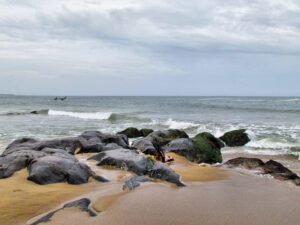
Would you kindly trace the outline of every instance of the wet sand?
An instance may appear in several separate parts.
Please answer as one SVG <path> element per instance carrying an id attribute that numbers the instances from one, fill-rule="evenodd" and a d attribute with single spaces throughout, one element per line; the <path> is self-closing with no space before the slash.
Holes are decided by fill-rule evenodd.
<path id="1" fill-rule="evenodd" d="M 242 174 L 237 171 L 231 171 L 228 179 L 210 182 L 198 182 L 188 183 L 188 186 L 184 188 L 173 188 L 168 185 L 160 183 L 156 183 L 148 184 L 124 195 L 118 196 L 114 199 L 114 203 L 96 217 L 91 218 L 86 213 L 73 209 L 65 210 L 55 215 L 47 224 L 52 225 L 80 225 L 84 224 L 89 225 L 169 225 L 242 225 L 294 225 L 299 224 L 300 216 L 300 207 L 299 203 L 300 199 L 300 189 L 288 183 L 278 181 L 265 177 L 261 177 Z M 101 198 L 93 200 L 101 202 Z"/>
<path id="2" fill-rule="evenodd" d="M 73 198 L 76 196 L 81 195 L 87 192 L 92 191 L 96 188 L 98 184 L 91 180 L 90 183 L 83 185 L 69 185 L 64 183 L 45 185 L 39 185 L 27 180 L 28 174 L 26 169 L 18 172 L 12 177 L 0 180 L 0 197 L 1 195 L 0 207 L 1 211 L 0 216 L 0 225 L 9 225 L 20 224 L 25 221 L 52 208 L 65 201 Z"/>
<path id="3" fill-rule="evenodd" d="M 300 188 L 288 182 L 283 182 L 273 179 L 268 176 L 260 176 L 246 172 L 242 170 L 216 168 L 209 166 L 201 166 L 190 163 L 185 158 L 176 156 L 175 162 L 171 164 L 172 168 L 182 175 L 183 180 L 187 183 L 187 187 L 179 188 L 164 182 L 150 183 L 145 184 L 131 192 L 120 192 L 121 186 L 112 185 L 116 192 L 112 194 L 108 189 L 106 192 L 90 193 L 86 196 L 92 200 L 92 208 L 99 212 L 97 217 L 89 217 L 87 213 L 81 212 L 77 209 L 67 209 L 58 213 L 46 224 L 51 225 L 80 225 L 84 224 L 89 225 L 180 225 L 255 225 L 294 225 L 299 224 L 300 218 Z"/>
<path id="4" fill-rule="evenodd" d="M 65 184 L 57 184 L 41 186 L 26 180 L 27 174 L 26 170 L 21 171 L 11 178 L 0 180 L 0 193 L 3 199 L 0 203 L 1 212 L 0 217 L 0 225 L 24 224 L 30 218 L 27 224 L 32 223 L 43 213 L 61 206 L 62 204 L 75 198 L 87 197 L 92 200 L 92 208 L 98 213 L 98 217 L 89 217 L 87 213 L 83 212 L 76 208 L 65 209 L 55 214 L 51 220 L 44 224 L 55 225 L 140 225 L 200 225 L 295 225 L 300 223 L 300 188 L 290 183 L 278 181 L 266 176 L 260 176 L 241 170 L 219 168 L 208 165 L 197 165 L 188 161 L 183 157 L 171 154 L 175 158 L 175 162 L 171 163 L 170 167 L 180 174 L 187 187 L 178 188 L 166 182 L 152 182 L 144 184 L 133 191 L 122 191 L 123 181 L 134 175 L 126 171 L 118 170 L 107 167 L 97 167 L 95 162 L 89 160 L 89 164 L 97 173 L 109 178 L 111 182 L 104 184 L 92 181 L 87 184 L 77 186 Z M 86 160 L 87 156 L 79 155 L 79 160 Z M 226 155 L 225 160 L 231 157 Z"/>

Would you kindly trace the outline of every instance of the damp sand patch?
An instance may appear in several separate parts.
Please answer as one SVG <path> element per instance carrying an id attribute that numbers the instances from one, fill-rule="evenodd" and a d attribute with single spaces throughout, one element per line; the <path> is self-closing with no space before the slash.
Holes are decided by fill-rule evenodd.
<path id="1" fill-rule="evenodd" d="M 26 169 L 25 169 L 18 172 L 13 176 L 9 178 L 0 180 L 0 197 L 1 195 L 0 207 L 1 211 L 0 216 L 0 224 L 7 224 L 11 225 L 18 224 L 22 224 L 29 219 L 51 209 L 64 202 L 75 197 L 96 189 L 101 184 L 91 179 L 88 184 L 78 185 L 70 185 L 66 183 L 61 183 L 45 185 L 39 185 L 27 180 L 28 173 Z"/>

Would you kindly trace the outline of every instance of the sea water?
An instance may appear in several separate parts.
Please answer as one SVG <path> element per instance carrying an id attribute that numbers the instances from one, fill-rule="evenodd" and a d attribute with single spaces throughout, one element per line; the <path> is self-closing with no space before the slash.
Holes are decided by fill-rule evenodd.
<path id="1" fill-rule="evenodd" d="M 204 131 L 210 132 L 219 138 L 225 132 L 236 129 L 246 128 L 251 140 L 247 145 L 241 148 L 225 148 L 224 151 L 240 151 L 258 154 L 299 154 L 300 150 L 300 97 L 68 97 L 65 101 L 57 100 L 50 96 L 26 96 L 0 95 L 0 152 L 13 140 L 20 137 L 51 138 L 77 135 L 87 130 L 99 130 L 103 132 L 115 133 L 129 127 L 160 129 L 183 129 L 191 136 Z M 37 114 L 31 114 L 32 111 L 38 111 Z"/>

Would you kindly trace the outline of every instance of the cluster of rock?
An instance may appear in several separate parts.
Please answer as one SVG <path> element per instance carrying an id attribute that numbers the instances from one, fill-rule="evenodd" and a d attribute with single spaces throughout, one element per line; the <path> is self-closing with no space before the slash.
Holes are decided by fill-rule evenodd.
<path id="1" fill-rule="evenodd" d="M 88 160 L 94 160 L 98 162 L 97 166 L 109 166 L 130 171 L 138 176 L 124 184 L 124 188 L 132 189 L 137 186 L 142 182 L 150 181 L 153 179 L 161 179 L 175 184 L 178 186 L 184 186 L 180 179 L 180 176 L 166 164 L 147 156 L 161 154 L 163 159 L 165 153 L 172 152 L 176 153 L 185 157 L 189 160 L 196 163 L 221 163 L 222 159 L 221 148 L 228 146 L 241 146 L 251 141 L 244 130 L 238 130 L 225 133 L 222 137 L 218 138 L 207 132 L 200 133 L 194 137 L 190 138 L 183 130 L 172 129 L 160 131 L 153 131 L 149 129 L 145 129 L 139 130 L 135 128 L 129 128 L 116 134 L 108 134 L 97 131 L 87 131 L 76 137 L 48 140 L 39 140 L 31 138 L 22 138 L 14 141 L 8 146 L 0 157 L 0 179 L 6 178 L 11 176 L 17 171 L 27 168 L 29 174 L 27 179 L 39 184 L 47 184 L 61 182 L 67 182 L 71 184 L 78 184 L 87 183 L 90 177 L 103 182 L 108 182 L 105 178 L 96 174 L 91 168 L 84 163 L 77 160 L 74 155 L 80 153 L 97 153 Z M 292 179 L 299 183 L 299 177 L 287 169 L 286 170 L 279 166 L 274 166 L 274 161 L 265 163 L 258 159 L 251 159 L 249 162 L 245 159 L 235 159 L 226 163 L 226 165 L 235 166 L 243 166 L 250 169 L 257 168 L 263 168 L 264 172 L 280 178 Z M 133 142 L 130 147 L 128 138 L 135 138 L 140 137 Z M 278 170 L 282 172 L 275 172 Z"/>
<path id="2" fill-rule="evenodd" d="M 233 159 L 232 159 L 223 164 L 231 168 L 236 167 L 241 167 L 246 169 L 259 171 L 262 174 L 268 174 L 275 178 L 275 179 L 282 180 L 289 180 L 293 182 L 298 186 L 300 186 L 300 177 L 296 174 L 278 162 L 273 160 L 270 160 L 265 163 L 260 159 L 256 158 L 249 158 L 241 157 Z"/>

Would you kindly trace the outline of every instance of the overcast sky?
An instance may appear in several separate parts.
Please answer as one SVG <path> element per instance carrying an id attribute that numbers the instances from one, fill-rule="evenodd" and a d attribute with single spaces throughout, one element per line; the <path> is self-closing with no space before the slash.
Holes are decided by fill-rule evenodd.
<path id="1" fill-rule="evenodd" d="M 300 96 L 300 0 L 118 0 L 0 0 L 0 93 L 49 95 L 287 95 Z"/>

